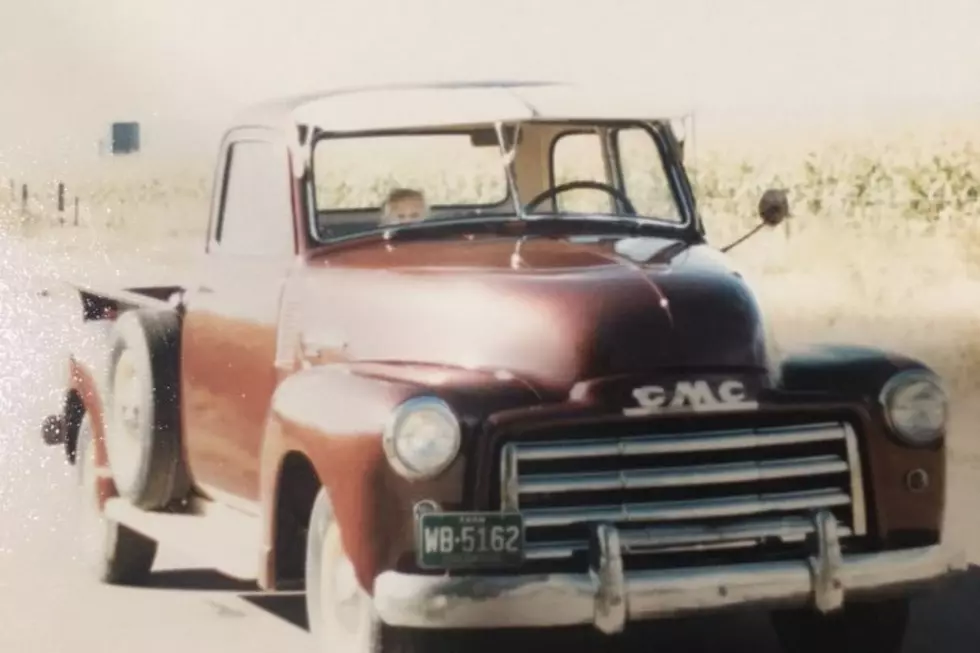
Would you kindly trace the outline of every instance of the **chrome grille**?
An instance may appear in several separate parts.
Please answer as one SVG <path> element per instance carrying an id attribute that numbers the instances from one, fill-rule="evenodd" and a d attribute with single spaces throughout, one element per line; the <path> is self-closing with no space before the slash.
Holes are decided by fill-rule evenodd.
<path id="1" fill-rule="evenodd" d="M 865 535 L 867 528 L 859 451 L 854 430 L 846 421 L 813 424 L 584 439 L 508 442 L 502 447 L 500 465 L 500 510 L 520 510 L 525 518 L 529 558 L 541 560 L 568 558 L 588 549 L 589 529 L 597 523 L 614 523 L 619 528 L 625 554 L 655 554 L 753 547 L 765 542 L 790 543 L 803 541 L 813 530 L 812 512 L 828 508 L 837 519 L 841 536 Z"/>

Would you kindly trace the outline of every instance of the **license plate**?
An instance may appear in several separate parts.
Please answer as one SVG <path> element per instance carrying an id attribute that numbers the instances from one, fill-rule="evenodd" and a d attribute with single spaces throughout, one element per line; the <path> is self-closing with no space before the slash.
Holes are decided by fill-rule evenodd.
<path id="1" fill-rule="evenodd" d="M 524 561 L 524 528 L 522 516 L 518 513 L 428 513 L 421 515 L 417 524 L 417 561 L 421 568 L 460 568 L 480 566 L 518 566 Z"/>

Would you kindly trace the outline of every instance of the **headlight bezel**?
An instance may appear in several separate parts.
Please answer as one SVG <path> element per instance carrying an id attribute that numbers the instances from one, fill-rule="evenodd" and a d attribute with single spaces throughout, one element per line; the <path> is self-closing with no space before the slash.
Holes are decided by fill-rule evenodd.
<path id="1" fill-rule="evenodd" d="M 922 448 L 931 447 L 942 441 L 946 436 L 949 419 L 949 396 L 939 375 L 927 369 L 915 368 L 901 371 L 892 375 L 882 387 L 878 399 L 886 425 L 893 436 L 906 446 Z M 925 383 L 931 385 L 938 392 L 942 399 L 943 417 L 942 425 L 936 429 L 926 438 L 911 435 L 896 424 L 892 412 L 892 401 L 898 392 L 918 383 Z"/>
<path id="2" fill-rule="evenodd" d="M 440 475 L 458 459 L 461 448 L 462 436 L 462 427 L 459 417 L 447 402 L 435 396 L 428 395 L 413 397 L 404 401 L 392 411 L 385 425 L 382 437 L 383 449 L 389 464 L 400 476 L 413 481 L 431 479 Z M 398 444 L 399 432 L 406 419 L 421 411 L 434 411 L 450 425 L 450 434 L 452 438 L 451 453 L 438 465 L 422 470 L 418 469 L 400 455 Z"/>

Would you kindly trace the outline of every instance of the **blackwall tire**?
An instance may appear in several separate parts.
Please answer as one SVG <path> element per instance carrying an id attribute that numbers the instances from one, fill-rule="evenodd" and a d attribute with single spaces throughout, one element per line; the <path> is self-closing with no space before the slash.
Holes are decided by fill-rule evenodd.
<path id="1" fill-rule="evenodd" d="M 116 322 L 111 334 L 105 409 L 106 445 L 111 471 L 119 494 L 141 509 L 150 510 L 162 509 L 186 497 L 189 490 L 189 479 L 184 462 L 180 425 L 180 317 L 171 310 L 141 310 L 125 312 Z"/>
<path id="2" fill-rule="evenodd" d="M 909 619 L 909 599 L 902 597 L 869 602 L 862 602 L 846 605 L 841 611 L 824 616 L 812 609 L 780 611 L 772 613 L 772 623 L 778 639 L 785 653 L 901 653 Z"/>

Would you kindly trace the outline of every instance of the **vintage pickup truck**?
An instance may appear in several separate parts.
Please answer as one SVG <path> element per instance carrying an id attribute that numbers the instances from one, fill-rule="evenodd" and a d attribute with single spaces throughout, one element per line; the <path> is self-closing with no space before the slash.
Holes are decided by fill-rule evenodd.
<path id="1" fill-rule="evenodd" d="M 780 352 L 745 280 L 708 240 L 670 118 L 681 113 L 628 94 L 558 83 L 491 82 L 342 89 L 258 105 L 228 131 L 221 145 L 203 266 L 193 279 L 174 285 L 115 289 L 77 285 L 87 336 L 71 354 L 63 409 L 43 423 L 44 440 L 63 447 L 78 471 L 100 581 L 135 585 L 149 578 L 158 543 L 186 548 L 228 575 L 255 579 L 263 590 L 304 589 L 311 633 L 320 650 L 349 653 L 440 648 L 450 634 L 494 631 L 552 633 L 566 627 L 626 641 L 660 619 L 750 605 L 765 608 L 786 651 L 898 652 L 908 619 L 909 597 L 964 567 L 944 542 L 947 398 L 939 377 L 923 363 L 899 354 L 840 344 Z M 786 193 L 773 189 L 760 198 L 760 226 L 779 224 L 790 213 Z M 416 215 L 392 223 L 387 191 L 418 201 Z"/>

